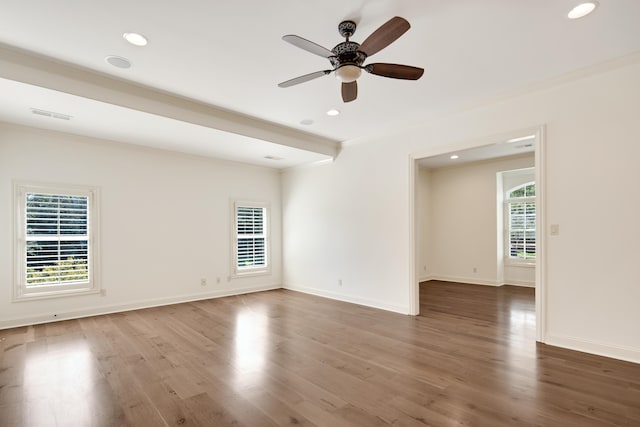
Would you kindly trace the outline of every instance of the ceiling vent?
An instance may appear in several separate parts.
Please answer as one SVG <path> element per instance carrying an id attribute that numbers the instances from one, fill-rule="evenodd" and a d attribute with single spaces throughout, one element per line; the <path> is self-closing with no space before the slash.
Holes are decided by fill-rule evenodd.
<path id="1" fill-rule="evenodd" d="M 105 57 L 105 61 L 111 65 L 118 68 L 126 69 L 131 67 L 131 63 L 128 59 L 118 56 L 112 55 L 110 55 Z"/>
<path id="2" fill-rule="evenodd" d="M 69 120 L 73 117 L 72 116 L 60 113 L 44 110 L 35 108 L 31 108 L 31 112 L 34 114 L 47 117 L 64 120 Z"/>

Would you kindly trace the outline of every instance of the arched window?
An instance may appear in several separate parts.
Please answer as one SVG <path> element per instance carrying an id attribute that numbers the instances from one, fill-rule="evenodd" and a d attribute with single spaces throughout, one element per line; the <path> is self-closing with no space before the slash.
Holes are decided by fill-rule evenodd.
<path id="1" fill-rule="evenodd" d="M 507 247 L 508 249 L 507 253 L 509 258 L 530 261 L 534 261 L 536 257 L 536 195 L 534 182 L 530 182 L 511 189 L 506 192 L 505 203 L 506 215 L 508 219 Z"/>

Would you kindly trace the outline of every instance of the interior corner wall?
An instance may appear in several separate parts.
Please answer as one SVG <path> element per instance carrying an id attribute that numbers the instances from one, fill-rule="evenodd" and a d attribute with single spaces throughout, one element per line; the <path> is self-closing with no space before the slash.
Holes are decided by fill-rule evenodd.
<path id="1" fill-rule="evenodd" d="M 419 213 L 430 217 L 428 233 L 417 237 L 424 242 L 421 246 L 430 247 L 428 263 L 430 267 L 430 279 L 496 286 L 502 285 L 501 273 L 498 269 L 497 225 L 496 176 L 498 172 L 534 166 L 534 155 L 529 155 L 505 158 L 434 169 L 430 171 L 429 211 Z"/>
<path id="2" fill-rule="evenodd" d="M 283 257 L 286 261 L 283 273 L 283 287 L 304 292 L 403 313 L 409 313 L 410 290 L 407 284 L 413 275 L 409 270 L 409 218 L 406 203 L 409 199 L 409 178 L 407 172 L 408 158 L 385 141 L 369 141 L 343 148 L 337 159 L 331 163 L 286 170 L 283 174 Z"/>
<path id="3" fill-rule="evenodd" d="M 394 134 L 382 134 L 346 143 L 334 163 L 288 171 L 283 174 L 283 286 L 338 298 L 410 313 L 416 275 L 409 257 L 413 255 L 410 219 L 413 174 L 410 159 L 422 157 L 437 150 L 443 153 L 473 141 L 483 146 L 489 137 L 544 125 L 545 223 L 559 225 L 559 235 L 550 236 L 546 229 L 546 264 L 542 273 L 545 280 L 544 306 L 546 328 L 542 335 L 547 343 L 594 353 L 640 362 L 640 311 L 637 307 L 640 291 L 636 266 L 640 253 L 635 237 L 640 236 L 640 222 L 636 219 L 640 206 L 640 192 L 634 191 L 640 176 L 637 160 L 640 156 L 640 64 L 628 61 L 558 83 L 500 101 L 432 119 Z"/>
<path id="4" fill-rule="evenodd" d="M 54 313 L 61 319 L 281 287 L 281 207 L 280 174 L 277 170 L 99 140 L 67 134 L 0 123 L 0 225 L 0 328 L 53 320 Z M 98 186 L 100 191 L 101 247 L 101 284 L 107 295 L 87 295 L 31 301 L 12 302 L 13 201 L 12 188 L 13 180 Z M 270 275 L 231 279 L 231 232 L 233 224 L 231 202 L 235 199 L 263 201 L 271 205 L 271 250 L 272 270 Z M 201 286 L 200 278 L 206 278 L 207 286 Z"/>

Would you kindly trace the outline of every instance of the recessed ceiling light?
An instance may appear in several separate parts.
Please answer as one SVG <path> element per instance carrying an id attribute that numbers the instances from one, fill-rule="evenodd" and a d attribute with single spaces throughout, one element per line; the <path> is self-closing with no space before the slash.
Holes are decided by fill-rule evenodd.
<path id="1" fill-rule="evenodd" d="M 111 65 L 115 66 L 116 67 L 125 69 L 131 67 L 131 63 L 128 59 L 121 57 L 113 55 L 110 55 L 105 57 L 105 61 Z"/>
<path id="2" fill-rule="evenodd" d="M 567 15 L 569 19 L 578 19 L 583 17 L 591 13 L 595 10 L 599 2 L 593 1 L 591 2 L 586 2 L 579 4 L 572 9 Z"/>
<path id="3" fill-rule="evenodd" d="M 535 137 L 535 135 L 528 135 L 526 136 L 513 138 L 506 141 L 508 143 L 512 143 L 519 142 L 527 140 L 534 139 Z"/>
<path id="4" fill-rule="evenodd" d="M 263 158 L 270 160 L 283 160 L 283 157 L 280 157 L 271 155 L 267 155 Z"/>
<path id="5" fill-rule="evenodd" d="M 454 154 L 455 155 L 451 155 L 450 158 L 450 159 L 454 160 L 459 158 L 459 156 Z"/>
<path id="6" fill-rule="evenodd" d="M 331 109 L 326 112 L 326 114 L 329 116 L 338 116 L 340 113 L 340 111 L 336 109 Z"/>
<path id="7" fill-rule="evenodd" d="M 314 121 L 310 119 L 305 119 L 301 121 L 300 124 L 305 125 L 310 125 L 314 123 Z"/>
<path id="8" fill-rule="evenodd" d="M 131 44 L 137 46 L 146 46 L 148 42 L 147 38 L 140 34 L 131 32 L 132 33 L 124 33 L 123 36 L 124 39 Z"/>

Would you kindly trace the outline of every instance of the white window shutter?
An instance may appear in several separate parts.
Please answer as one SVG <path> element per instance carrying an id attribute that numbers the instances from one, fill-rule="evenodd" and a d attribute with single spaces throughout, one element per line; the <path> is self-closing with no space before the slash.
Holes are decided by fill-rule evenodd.
<path id="1" fill-rule="evenodd" d="M 26 287 L 59 284 L 66 282 L 85 283 L 89 282 L 89 213 L 87 196 L 31 193 L 25 193 L 25 254 L 24 261 Z"/>
<path id="2" fill-rule="evenodd" d="M 236 223 L 236 263 L 235 268 L 238 273 L 263 270 L 268 266 L 267 249 L 267 211 L 266 207 L 237 204 L 235 209 Z"/>
<path id="3" fill-rule="evenodd" d="M 508 221 L 508 256 L 512 258 L 518 258 L 526 260 L 534 260 L 536 256 L 536 216 L 535 187 L 535 183 L 528 183 L 512 189 L 507 192 L 507 199 L 504 201 L 507 207 Z"/>

